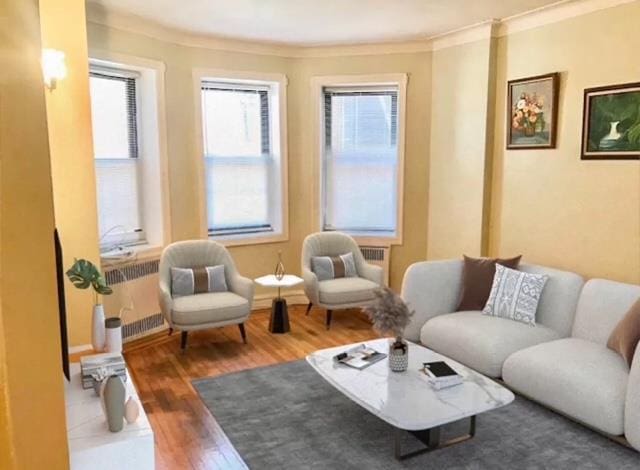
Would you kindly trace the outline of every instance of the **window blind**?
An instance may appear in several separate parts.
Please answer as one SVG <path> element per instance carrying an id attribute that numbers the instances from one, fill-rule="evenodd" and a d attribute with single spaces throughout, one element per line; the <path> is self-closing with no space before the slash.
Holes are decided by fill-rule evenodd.
<path id="1" fill-rule="evenodd" d="M 274 176 L 270 131 L 269 88 L 260 86 L 252 87 L 239 84 L 203 82 L 201 88 L 208 229 L 211 235 L 254 233 L 274 230 L 271 219 L 270 196 Z"/>
<path id="2" fill-rule="evenodd" d="M 340 230 L 358 234 L 366 234 L 388 236 L 395 234 L 397 227 L 397 191 L 398 151 L 397 144 L 398 122 L 398 87 L 344 87 L 344 88 L 323 88 L 324 115 L 323 190 L 324 201 L 323 230 Z"/>
<path id="3" fill-rule="evenodd" d="M 101 69 L 90 71 L 90 89 L 98 206 L 99 229 L 102 245 L 135 243 L 143 239 L 140 193 L 139 188 L 140 171 L 139 167 L 138 122 L 136 79 L 133 74 L 115 71 L 110 73 Z"/>

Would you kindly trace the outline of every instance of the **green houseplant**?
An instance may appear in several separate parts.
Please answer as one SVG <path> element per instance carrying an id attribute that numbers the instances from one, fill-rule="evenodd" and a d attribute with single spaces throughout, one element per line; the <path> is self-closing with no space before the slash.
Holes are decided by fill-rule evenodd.
<path id="1" fill-rule="evenodd" d="M 102 352 L 105 346 L 105 318 L 103 305 L 100 302 L 100 296 L 109 295 L 113 292 L 98 268 L 91 262 L 85 259 L 75 259 L 73 264 L 66 274 L 75 287 L 79 289 L 86 289 L 92 287 L 94 295 L 94 302 L 92 322 L 92 346 L 96 352 Z"/>

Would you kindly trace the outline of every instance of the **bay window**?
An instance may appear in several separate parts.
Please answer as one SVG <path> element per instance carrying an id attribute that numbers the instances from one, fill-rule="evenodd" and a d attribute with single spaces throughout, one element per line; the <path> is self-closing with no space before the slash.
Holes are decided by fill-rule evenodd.
<path id="1" fill-rule="evenodd" d="M 208 236 L 229 239 L 240 239 L 277 236 L 283 234 L 284 204 L 283 171 L 280 126 L 280 83 L 254 80 L 232 80 L 201 78 L 200 85 L 206 219 Z"/>
<path id="2" fill-rule="evenodd" d="M 402 131 L 399 110 L 400 84 L 377 84 L 358 83 L 347 85 L 326 85 L 321 88 L 322 114 L 323 118 L 321 159 L 322 163 L 321 218 L 322 230 L 329 231 L 335 230 L 342 231 L 364 238 L 398 239 L 400 230 L 400 206 L 402 172 L 400 138 Z"/>

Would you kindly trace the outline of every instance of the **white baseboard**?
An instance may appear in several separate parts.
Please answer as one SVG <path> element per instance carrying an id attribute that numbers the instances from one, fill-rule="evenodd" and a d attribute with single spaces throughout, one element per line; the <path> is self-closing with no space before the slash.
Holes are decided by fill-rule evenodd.
<path id="1" fill-rule="evenodd" d="M 81 345 L 73 346 L 68 348 L 68 353 L 71 354 L 82 353 L 80 352 L 88 351 L 93 349 L 93 346 L 90 344 L 83 344 L 85 345 Z"/>
<path id="2" fill-rule="evenodd" d="M 304 305 L 308 304 L 308 299 L 302 290 L 292 290 L 290 291 L 283 291 L 281 295 L 286 300 L 288 305 Z M 254 296 L 254 300 L 252 308 L 253 310 L 270 308 L 273 300 L 277 294 L 262 294 Z"/>

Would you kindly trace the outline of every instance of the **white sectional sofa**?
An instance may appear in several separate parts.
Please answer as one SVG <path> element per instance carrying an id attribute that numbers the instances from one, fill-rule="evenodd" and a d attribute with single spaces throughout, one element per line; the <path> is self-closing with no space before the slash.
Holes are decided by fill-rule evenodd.
<path id="1" fill-rule="evenodd" d="M 640 451 L 640 347 L 637 352 L 631 371 L 621 356 L 606 347 L 609 335 L 640 294 L 640 286 L 596 279 L 586 282 L 576 274 L 535 265 L 520 265 L 519 271 L 546 274 L 550 277 L 542 293 L 536 316 L 536 327 L 512 320 L 482 315 L 481 311 L 455 312 L 461 289 L 463 261 L 455 260 L 414 263 L 406 272 L 402 288 L 402 297 L 415 312 L 411 323 L 405 331 L 405 336 L 493 378 L 502 378 L 507 385 L 516 391 L 599 431 L 614 436 L 624 435 L 632 446 Z"/>
<path id="2" fill-rule="evenodd" d="M 550 277 L 544 288 L 537 311 L 537 323 L 535 327 L 516 321 L 484 315 L 479 311 L 455 312 L 460 297 L 463 264 L 461 260 L 440 261 L 416 263 L 410 266 L 405 274 L 402 289 L 402 297 L 415 312 L 410 324 L 405 331 L 406 339 L 419 342 L 490 377 L 498 378 L 502 376 L 502 364 L 512 353 L 528 347 L 566 337 L 570 334 L 579 294 L 584 282 L 582 278 L 576 274 L 533 265 L 520 265 L 519 270 L 534 273 L 545 274 Z"/>

